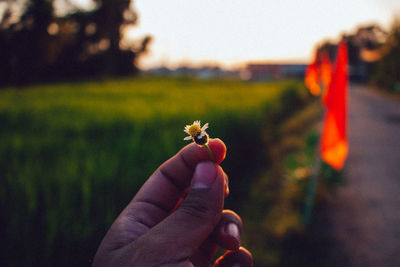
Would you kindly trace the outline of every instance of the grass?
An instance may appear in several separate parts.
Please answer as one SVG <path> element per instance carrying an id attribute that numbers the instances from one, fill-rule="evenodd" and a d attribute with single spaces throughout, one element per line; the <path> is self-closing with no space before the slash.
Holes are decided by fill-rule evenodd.
<path id="1" fill-rule="evenodd" d="M 84 119 L 92 119 L 104 121 L 106 119 L 125 118 L 130 120 L 141 121 L 156 118 L 168 118 L 185 114 L 191 117 L 203 116 L 210 113 L 210 110 L 219 111 L 252 112 L 261 106 L 267 100 L 277 95 L 286 83 L 270 85 L 260 84 L 251 84 L 232 81 L 216 81 L 205 82 L 188 79 L 160 79 L 156 81 L 148 78 L 143 78 L 138 80 L 126 80 L 118 81 L 114 80 L 98 82 L 88 82 L 80 84 L 64 84 L 37 86 L 21 90 L 7 90 L 2 92 L 0 102 L 1 110 L 19 113 L 23 111 L 34 112 L 35 115 L 42 115 L 46 112 L 51 112 L 54 116 L 62 115 L 61 120 L 67 120 L 69 125 L 74 122 L 69 119 L 79 117 L 78 122 L 88 123 Z M 88 114 L 83 117 L 78 115 L 84 112 Z"/>
<path id="2" fill-rule="evenodd" d="M 343 173 L 334 170 L 326 164 L 317 160 L 322 110 L 319 100 L 315 100 L 293 114 L 275 127 L 277 132 L 268 149 L 269 157 L 272 162 L 268 167 L 263 169 L 252 183 L 248 199 L 243 204 L 245 212 L 241 214 L 247 228 L 245 239 L 246 245 L 253 253 L 256 266 L 309 266 L 312 261 L 316 266 L 334 266 L 338 261 L 334 258 L 342 252 L 340 244 L 335 243 L 324 212 L 327 207 L 326 203 L 336 191 L 338 185 L 343 184 Z M 318 175 L 311 220 L 307 225 L 304 220 L 306 200 L 315 170 L 314 168 L 318 168 Z"/>
<path id="3" fill-rule="evenodd" d="M 0 205 L 2 212 L 0 219 L 0 261 L 1 265 L 28 265 L 55 266 L 88 265 L 108 227 L 118 214 L 157 166 L 174 154 L 185 144 L 183 126 L 197 119 L 210 123 L 209 135 L 223 139 L 228 148 L 228 156 L 223 165 L 231 177 L 231 196 L 227 206 L 238 207 L 246 199 L 252 178 L 259 168 L 268 164 L 268 156 L 263 145 L 276 133 L 273 129 L 280 120 L 295 111 L 298 103 L 304 101 L 306 95 L 301 83 L 292 82 L 258 83 L 249 83 L 237 81 L 202 81 L 186 78 L 160 78 L 154 79 L 142 77 L 137 79 L 107 80 L 92 82 L 39 85 L 25 88 L 6 88 L 0 92 Z"/>
<path id="4" fill-rule="evenodd" d="M 320 119 L 321 110 L 320 104 L 314 101 L 285 120 L 276 127 L 277 133 L 268 151 L 272 162 L 267 168 L 263 169 L 252 184 L 248 201 L 246 200 L 244 216 L 247 227 L 246 243 L 253 253 L 256 266 L 295 266 L 299 264 L 294 259 L 300 259 L 304 250 L 291 249 L 293 236 L 304 232 L 304 225 L 302 221 L 306 191 L 310 181 L 312 166 L 318 142 L 318 136 L 315 132 L 316 124 Z M 299 240 L 296 244 L 302 242 Z"/>

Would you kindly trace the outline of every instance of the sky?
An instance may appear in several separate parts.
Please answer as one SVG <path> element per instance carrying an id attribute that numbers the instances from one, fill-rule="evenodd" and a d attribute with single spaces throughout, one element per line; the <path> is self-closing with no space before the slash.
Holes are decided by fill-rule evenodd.
<path id="1" fill-rule="evenodd" d="M 153 35 L 153 41 L 149 48 L 149 53 L 141 58 L 139 66 L 144 69 L 162 66 L 173 68 L 185 64 L 199 65 L 204 64 L 217 64 L 224 68 L 233 68 L 242 66 L 248 62 L 290 62 L 305 63 L 310 60 L 316 45 L 327 39 L 335 40 L 343 33 L 351 33 L 357 26 L 372 23 L 377 23 L 387 28 L 391 25 L 395 14 L 400 14 L 400 0 L 259 0 L 134 0 L 133 5 L 139 16 L 138 24 L 127 31 L 128 36 L 133 39 L 139 39 L 145 35 Z M 70 0 L 86 2 L 86 0 Z"/>

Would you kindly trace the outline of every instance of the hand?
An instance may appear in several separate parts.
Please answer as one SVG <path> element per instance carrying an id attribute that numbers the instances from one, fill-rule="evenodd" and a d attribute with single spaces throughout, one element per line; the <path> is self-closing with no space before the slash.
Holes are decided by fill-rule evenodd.
<path id="1" fill-rule="evenodd" d="M 105 236 L 94 258 L 93 266 L 206 266 L 210 266 L 218 246 L 229 250 L 213 266 L 252 266 L 252 258 L 250 253 L 240 246 L 242 223 L 240 217 L 231 211 L 223 210 L 224 198 L 228 191 L 227 186 L 227 176 L 219 165 L 225 157 L 226 147 L 220 139 L 211 139 L 209 145 L 216 159 L 216 163 L 211 162 L 206 149 L 193 143 L 185 147 L 174 156 L 159 167 L 142 187 L 133 199 L 117 218 Z"/>

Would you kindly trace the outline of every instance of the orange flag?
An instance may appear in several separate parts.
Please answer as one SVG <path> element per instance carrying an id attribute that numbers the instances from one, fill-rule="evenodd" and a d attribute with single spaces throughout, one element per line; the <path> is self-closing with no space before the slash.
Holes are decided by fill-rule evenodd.
<path id="1" fill-rule="evenodd" d="M 317 49 L 314 60 L 307 68 L 305 76 L 305 81 L 304 81 L 307 88 L 309 89 L 310 93 L 316 96 L 320 94 L 319 76 L 318 73 L 318 49 Z"/>
<path id="2" fill-rule="evenodd" d="M 328 53 L 327 52 L 323 52 L 321 56 L 320 71 L 320 76 L 322 87 L 323 92 L 322 97 L 322 101 L 325 105 L 326 101 L 326 98 L 329 85 L 330 84 L 332 71 L 330 58 Z"/>
<path id="3" fill-rule="evenodd" d="M 343 168 L 348 152 L 347 129 L 347 98 L 348 76 L 348 56 L 346 43 L 345 41 L 341 41 L 338 48 L 335 67 L 333 71 L 331 80 L 325 100 L 327 110 L 326 110 L 320 146 L 322 160 L 324 161 L 333 168 L 339 171 Z"/>

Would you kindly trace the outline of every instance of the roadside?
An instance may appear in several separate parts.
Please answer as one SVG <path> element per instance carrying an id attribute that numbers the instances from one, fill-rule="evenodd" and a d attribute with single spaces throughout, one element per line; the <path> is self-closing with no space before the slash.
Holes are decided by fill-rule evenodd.
<path id="1" fill-rule="evenodd" d="M 399 92 L 395 92 L 386 90 L 379 89 L 378 87 L 374 86 L 369 87 L 365 87 L 362 85 L 354 85 L 357 87 L 363 87 L 365 90 L 370 91 L 371 91 L 373 95 L 374 93 L 390 99 L 400 101 L 400 94 Z"/>
<path id="2" fill-rule="evenodd" d="M 275 138 L 272 142 L 270 139 L 265 150 L 269 155 L 271 162 L 251 185 L 249 199 L 244 204 L 242 217 L 245 223 L 245 229 L 244 244 L 252 251 L 255 261 L 255 266 L 281 266 L 286 253 L 290 248 L 285 247 L 296 233 L 304 233 L 304 227 L 302 222 L 305 194 L 309 181 L 312 164 L 318 139 L 316 126 L 321 119 L 321 108 L 319 100 L 315 99 L 312 103 L 301 109 L 278 125 L 275 129 Z M 292 258 L 296 258 L 301 254 L 301 250 L 296 250 Z M 270 132 L 264 136 L 271 136 Z"/>
<path id="3" fill-rule="evenodd" d="M 400 215 L 399 211 L 400 203 L 400 170 L 399 166 L 400 158 L 400 102 L 362 86 L 350 86 L 349 133 L 350 150 L 344 173 L 344 184 L 336 189 L 332 194 L 328 194 L 319 202 L 314 211 L 313 221 L 309 228 L 308 236 L 299 236 L 297 247 L 303 246 L 304 258 L 298 262 L 297 266 L 373 266 L 399 266 L 400 262 L 397 255 L 400 247 Z"/>
<path id="4" fill-rule="evenodd" d="M 346 167 L 346 185 L 338 190 L 336 196 L 332 198 L 326 211 L 326 215 L 331 225 L 333 236 L 336 242 L 342 245 L 346 256 L 341 262 L 349 266 L 398 266 L 400 262 L 398 255 L 400 244 L 400 199 L 399 195 L 400 189 L 400 102 L 384 96 L 360 86 L 351 86 L 350 94 L 349 135 L 350 151 Z"/>

